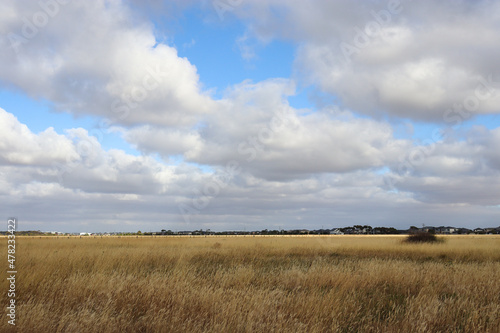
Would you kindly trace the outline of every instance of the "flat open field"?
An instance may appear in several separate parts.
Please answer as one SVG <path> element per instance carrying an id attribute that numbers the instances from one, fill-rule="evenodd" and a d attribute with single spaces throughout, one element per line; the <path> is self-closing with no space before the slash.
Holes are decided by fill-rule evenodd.
<path id="1" fill-rule="evenodd" d="M 444 243 L 428 245 L 401 244 L 402 237 L 386 236 L 280 237 L 248 237 L 213 237 L 65 238 L 17 238 L 17 327 L 20 332 L 500 332 L 500 236 L 447 236 Z M 4 277 L 0 282 L 2 304 L 7 305 L 7 282 Z M 7 317 L 3 314 L 0 331 L 8 331 Z M 7 251 L 6 238 L 0 240 L 1 246 Z"/>

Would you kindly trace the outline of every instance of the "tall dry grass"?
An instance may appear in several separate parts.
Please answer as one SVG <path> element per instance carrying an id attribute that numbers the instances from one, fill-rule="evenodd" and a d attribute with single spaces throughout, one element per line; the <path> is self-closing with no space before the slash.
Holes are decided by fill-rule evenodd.
<path id="1" fill-rule="evenodd" d="M 146 238 L 17 238 L 18 291 L 17 302 L 18 332 L 500 332 L 500 238 L 493 236 L 451 236 L 439 244 L 404 244 L 401 237 L 336 236 L 332 237 L 282 237 Z M 9 328 L 5 315 L 0 325 L 0 330 L 7 332 Z M 6 279 L 1 279 L 0 290 L 7 290 Z M 0 302 L 7 304 L 6 292 L 2 292 Z M 2 238 L 0 247 L 7 249 L 6 241 Z"/>

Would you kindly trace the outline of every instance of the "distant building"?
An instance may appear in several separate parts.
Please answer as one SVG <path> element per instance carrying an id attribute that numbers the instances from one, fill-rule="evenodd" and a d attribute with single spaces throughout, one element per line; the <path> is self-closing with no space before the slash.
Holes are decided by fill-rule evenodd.
<path id="1" fill-rule="evenodd" d="M 343 233 L 339 228 L 333 230 L 332 231 L 331 229 L 330 234 L 337 235 L 344 235 L 344 231 Z"/>
<path id="2" fill-rule="evenodd" d="M 458 233 L 458 228 L 447 226 L 448 227 L 441 226 L 435 229 L 436 233 L 445 234 L 451 234 Z"/>

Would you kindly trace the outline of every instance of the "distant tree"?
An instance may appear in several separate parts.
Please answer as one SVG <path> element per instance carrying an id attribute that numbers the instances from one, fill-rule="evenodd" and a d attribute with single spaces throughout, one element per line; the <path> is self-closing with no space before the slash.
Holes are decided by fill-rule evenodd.
<path id="1" fill-rule="evenodd" d="M 355 230 L 354 227 L 345 227 L 340 229 L 343 233 L 348 234 L 352 234 L 354 231 Z"/>
<path id="2" fill-rule="evenodd" d="M 377 227 L 373 229 L 374 233 L 379 234 L 399 234 L 398 230 L 392 227 Z"/>
<path id="3" fill-rule="evenodd" d="M 414 233 L 420 230 L 419 229 L 419 228 L 415 226 L 410 226 L 409 231 L 410 233 Z"/>
<path id="4" fill-rule="evenodd" d="M 142 233 L 139 229 L 139 231 L 137 231 L 137 235 L 142 235 Z"/>
<path id="5" fill-rule="evenodd" d="M 393 227 L 389 227 L 388 229 L 387 227 L 388 231 L 387 233 L 390 234 L 399 234 L 398 230 Z"/>

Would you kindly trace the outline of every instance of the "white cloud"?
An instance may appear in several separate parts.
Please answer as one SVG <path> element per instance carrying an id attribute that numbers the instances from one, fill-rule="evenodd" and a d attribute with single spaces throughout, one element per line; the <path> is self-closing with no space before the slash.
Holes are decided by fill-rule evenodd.
<path id="1" fill-rule="evenodd" d="M 125 132 L 125 138 L 141 150 L 151 152 L 158 151 L 164 156 L 182 154 L 187 161 L 216 166 L 224 166 L 228 160 L 237 160 L 250 172 L 261 177 L 273 179 L 278 178 L 289 179 L 295 177 L 302 178 L 310 174 L 327 172 L 348 172 L 359 169 L 378 168 L 397 158 L 410 143 L 400 140 L 395 140 L 392 135 L 392 130 L 389 124 L 366 119 L 355 118 L 347 112 L 336 111 L 332 114 L 327 112 L 303 113 L 307 110 L 297 110 L 289 106 L 286 97 L 294 93 L 293 82 L 285 80 L 269 80 L 258 83 L 243 83 L 232 88 L 220 102 L 217 112 L 205 118 L 204 125 L 199 127 L 197 131 L 182 132 L 163 128 L 142 127 Z"/>
<path id="2" fill-rule="evenodd" d="M 54 162 L 63 162 L 77 159 L 78 155 L 74 146 L 69 138 L 59 135 L 51 127 L 37 135 L 33 134 L 26 125 L 20 123 L 15 116 L 0 108 L 0 164 L 15 165 L 49 165 Z"/>
<path id="3" fill-rule="evenodd" d="M 497 113 L 500 102 L 500 80 L 497 35 L 500 4 L 494 1 L 457 1 L 452 5 L 430 1 L 399 1 L 399 6 L 391 7 L 391 1 L 339 1 L 334 3 L 321 0 L 306 2 L 274 0 L 270 1 L 253 1 L 236 10 L 236 14 L 246 20 L 249 32 L 264 38 L 283 38 L 292 40 L 300 45 L 296 62 L 297 72 L 324 91 L 340 98 L 345 107 L 367 114 L 379 116 L 383 114 L 421 120 L 443 122 L 445 111 L 456 103 L 462 104 L 468 98 L 474 99 L 478 96 L 477 89 L 482 91 L 478 105 L 470 104 L 475 113 Z M 489 87 L 482 85 L 486 79 Z"/>
<path id="4" fill-rule="evenodd" d="M 153 127 L 149 125 L 144 125 L 146 126 L 137 127 L 127 131 L 123 130 L 123 135 L 126 140 L 134 145 L 142 151 L 149 153 L 154 153 L 158 152 L 168 159 L 169 156 L 176 155 L 189 154 L 190 151 L 200 151 L 203 144 L 199 133 L 192 130 L 184 131 L 158 127 Z"/>
<path id="5" fill-rule="evenodd" d="M 80 128 L 67 130 L 65 135 L 58 134 L 51 128 L 37 134 L 32 133 L 26 125 L 20 123 L 12 114 L 0 109 L 0 165 L 3 171 L 1 180 L 17 191 L 24 187 L 26 195 L 34 194 L 36 190 L 40 190 L 39 196 L 43 196 L 62 186 L 67 189 L 92 193 L 164 194 L 168 191 L 183 192 L 176 182 L 181 182 L 191 181 L 193 186 L 195 181 L 200 180 L 201 172 L 198 168 L 175 167 L 163 164 L 147 156 L 134 156 L 119 150 L 113 150 L 105 151 L 95 137 L 89 136 L 87 130 Z"/>
<path id="6" fill-rule="evenodd" d="M 231 14 L 243 19 L 247 27 L 239 42 L 244 59 L 259 56 L 249 41 L 268 43 L 275 37 L 294 42 L 298 47 L 294 79 L 271 78 L 258 82 L 245 81 L 229 87 L 218 101 L 204 91 L 195 66 L 173 47 L 157 41 L 152 23 L 146 21 L 147 10 L 135 13 L 122 1 L 71 2 L 63 6 L 28 38 L 21 35 L 41 8 L 38 2 L 8 1 L 0 3 L 0 48 L 0 78 L 4 87 L 18 89 L 32 97 L 48 100 L 57 109 L 78 115 L 89 114 L 110 118 L 124 139 L 144 154 L 138 157 L 117 149 L 105 150 L 88 129 L 74 128 L 58 134 L 52 127 L 36 134 L 9 113 L 0 108 L 0 200 L 5 210 L 29 222 L 32 229 L 42 229 L 48 222 L 65 230 L 198 229 L 245 229 L 343 226 L 351 224 L 392 225 L 399 227 L 424 223 L 463 225 L 491 225 L 491 219 L 499 214 L 500 180 L 500 130 L 475 127 L 469 131 L 458 131 L 428 147 L 395 138 L 392 120 L 401 117 L 429 121 L 459 123 L 475 114 L 498 112 L 500 89 L 494 81 L 499 81 L 497 30 L 499 3 L 486 1 L 458 1 L 452 5 L 428 1 L 402 2 L 402 11 L 391 15 L 390 21 L 381 25 L 379 36 L 367 39 L 357 33 L 377 20 L 371 11 L 388 10 L 388 2 L 256 0 L 234 7 Z M 322 91 L 340 99 L 343 105 L 297 110 L 288 101 L 303 84 L 312 83 Z M 193 224 L 186 224 L 177 204 L 207 199 L 206 189 L 230 161 L 235 161 L 242 171 L 227 179 L 192 219 Z M 401 160 L 417 149 L 425 152 L 423 159 L 402 173 Z M 343 41 L 357 48 L 347 62 L 341 48 Z M 12 32 L 24 38 L 17 51 L 9 47 L 13 37 Z M 415 133 L 412 123 L 405 123 L 408 139 Z M 447 110 L 457 103 L 474 111 Z M 392 189 L 384 182 L 389 176 L 397 180 Z M 162 9 L 160 2 L 151 1 L 147 3 Z M 159 153 L 163 162 L 148 155 Z M 358 111 L 371 117 L 356 117 Z"/>
<path id="7" fill-rule="evenodd" d="M 242 166 L 242 172 L 227 181 L 198 213 L 191 216 L 191 223 L 186 224 L 178 206 L 179 202 L 189 204 L 205 195 L 203 186 L 214 182 L 214 174 L 202 172 L 198 167 L 182 164 L 175 166 L 164 164 L 146 156 L 133 156 L 117 150 L 104 151 L 84 129 L 70 129 L 63 135 L 57 134 L 57 139 L 70 145 L 70 151 L 79 152 L 78 158 L 67 160 L 63 166 L 50 164 L 50 160 L 58 161 L 58 157 L 47 155 L 43 163 L 20 166 L 11 162 L 0 165 L 1 199 L 10 215 L 21 216 L 28 222 L 26 228 L 42 229 L 50 220 L 51 229 L 99 231 L 145 229 L 159 230 L 164 228 L 181 230 L 203 228 L 252 230 L 265 228 L 319 226 L 340 226 L 352 224 L 389 225 L 406 228 L 409 224 L 418 225 L 422 222 L 440 224 L 443 219 L 454 219 L 449 223 L 457 226 L 490 225 L 500 196 L 498 157 L 499 131 L 477 127 L 468 132 L 466 140 L 451 139 L 438 143 L 430 155 L 409 174 L 401 175 L 396 187 L 399 191 L 387 191 L 384 184 L 385 175 L 369 168 L 356 171 L 356 164 L 350 160 L 351 168 L 334 172 L 342 161 L 329 158 L 328 150 L 341 154 L 343 145 L 334 145 L 355 132 L 357 138 L 347 144 L 349 151 L 365 153 L 348 155 L 349 160 L 359 158 L 366 163 L 392 165 L 396 171 L 397 160 L 403 153 L 407 143 L 394 141 L 389 132 L 379 130 L 385 125 L 369 120 L 353 119 L 345 124 L 340 121 L 327 119 L 322 113 L 305 120 L 299 117 L 298 128 L 297 140 L 280 151 L 277 143 L 252 162 Z M 4 119 L 10 119 L 14 134 L 32 138 L 34 150 L 24 150 L 27 160 L 36 161 L 43 148 L 35 143 L 43 139 L 43 132 L 37 135 L 4 111 Z M 316 152 L 312 143 L 319 145 L 326 156 L 318 156 L 313 160 L 302 156 Z M 89 142 L 87 151 L 77 149 L 79 142 Z M 389 152 L 391 139 L 395 151 Z M 332 168 L 326 172 L 314 168 Z M 3 162 L 8 152 L 2 151 Z M 280 171 L 287 177 L 276 175 Z"/>
<path id="8" fill-rule="evenodd" d="M 252 45 L 251 42 L 250 38 L 246 34 L 242 36 L 241 36 L 236 39 L 236 45 L 237 45 L 240 52 L 242 58 L 247 61 L 251 60 L 255 58 L 256 58 L 256 45 Z"/>
<path id="9" fill-rule="evenodd" d="M 453 139 L 451 133 L 446 140 L 437 142 L 429 146 L 421 147 L 420 151 L 425 153 L 418 158 L 413 159 L 413 163 L 408 163 L 408 157 L 404 162 L 393 165 L 392 173 L 388 176 L 399 190 L 411 193 L 417 199 L 424 202 L 492 206 L 500 205 L 500 165 L 498 161 L 498 145 L 500 141 L 499 129 L 489 130 L 483 127 L 475 127 L 466 133 L 467 138 L 463 140 L 459 137 Z"/>
<path id="10" fill-rule="evenodd" d="M 3 5 L 8 9 L 0 25 L 0 30 L 6 33 L 0 41 L 0 47 L 6 51 L 0 54 L 0 78 L 33 97 L 51 100 L 57 109 L 75 114 L 91 114 L 103 116 L 121 124 L 139 124 L 150 123 L 171 126 L 189 126 L 197 122 L 197 117 L 211 111 L 212 99 L 202 92 L 196 68 L 185 58 L 179 57 L 175 48 L 155 41 L 152 24 L 136 20 L 129 9 L 119 1 L 102 1 L 73 1 L 59 7 L 56 14 L 47 18 L 47 23 L 41 27 L 34 26 L 37 32 L 33 36 L 25 34 L 37 13 L 44 13 L 38 2 L 28 2 L 9 1 Z M 12 48 L 12 35 L 23 39 L 22 43 Z"/>

